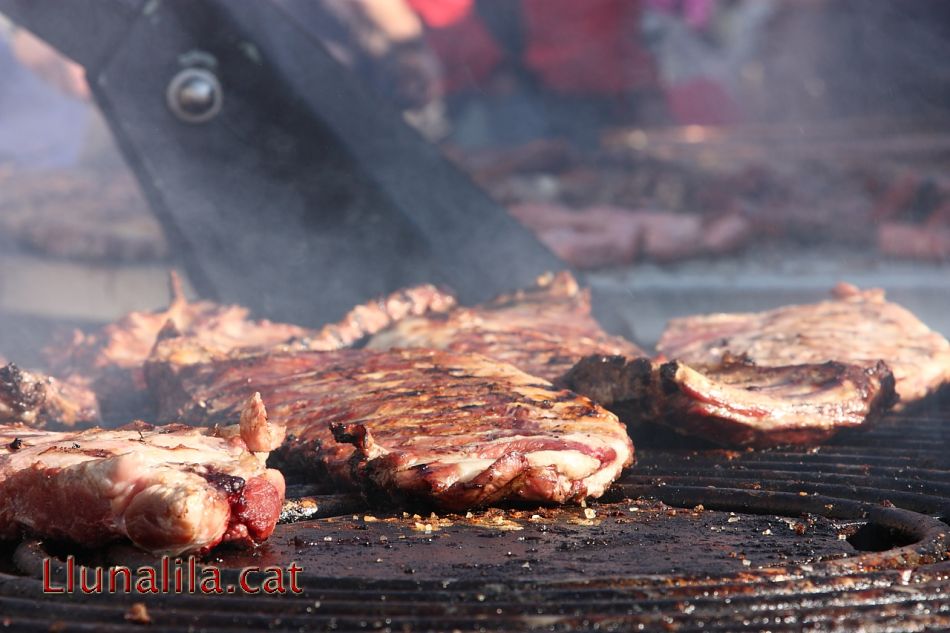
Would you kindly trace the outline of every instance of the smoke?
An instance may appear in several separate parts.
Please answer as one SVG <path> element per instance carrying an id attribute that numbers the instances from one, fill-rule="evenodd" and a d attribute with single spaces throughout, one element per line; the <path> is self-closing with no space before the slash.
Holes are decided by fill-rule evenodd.
<path id="1" fill-rule="evenodd" d="M 848 117 L 928 117 L 946 115 L 950 84 L 950 71 L 944 62 L 950 54 L 950 3 L 933 0 L 838 0 L 834 2 L 781 2 L 767 27 L 769 31 L 758 57 L 736 71 L 742 76 L 743 96 L 753 118 L 766 121 L 799 121 Z"/>

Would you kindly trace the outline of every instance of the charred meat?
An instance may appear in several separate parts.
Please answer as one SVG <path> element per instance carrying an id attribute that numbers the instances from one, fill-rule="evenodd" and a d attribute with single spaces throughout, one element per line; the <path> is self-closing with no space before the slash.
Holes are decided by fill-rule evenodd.
<path id="1" fill-rule="evenodd" d="M 143 365 L 160 336 L 188 335 L 199 341 L 203 347 L 221 353 L 244 348 L 265 348 L 288 343 L 300 349 L 336 349 L 347 346 L 390 325 L 399 319 L 447 309 L 454 305 L 454 298 L 432 286 L 426 285 L 405 289 L 356 307 L 337 323 L 316 329 L 250 318 L 247 308 L 204 301 L 190 302 L 186 299 L 179 279 L 172 275 L 172 302 L 168 309 L 152 312 L 133 312 L 93 333 L 74 332 L 70 341 L 46 349 L 46 355 L 53 374 L 77 384 L 87 384 L 98 395 L 105 417 L 111 420 L 143 415 L 150 405 L 143 373 Z"/>
<path id="2" fill-rule="evenodd" d="M 763 447 L 787 444 L 815 444 L 825 440 L 844 428 L 856 427 L 890 408 L 896 400 L 894 376 L 882 361 L 869 368 L 835 362 L 775 367 L 760 367 L 746 360 L 727 357 L 717 364 L 691 366 L 679 361 L 656 363 L 646 358 L 627 360 L 621 357 L 592 357 L 584 359 L 567 374 L 566 381 L 571 388 L 588 395 L 601 404 L 621 412 L 622 418 L 633 423 L 649 422 L 664 425 L 684 435 L 697 436 L 721 445 Z"/>
<path id="3" fill-rule="evenodd" d="M 98 403 L 95 394 L 83 385 L 68 381 L 63 381 L 35 372 L 23 370 L 12 362 L 0 367 L 0 423 L 19 422 L 39 428 L 51 425 L 70 426 L 96 424 L 99 420 Z"/>
<path id="4" fill-rule="evenodd" d="M 359 487 L 375 498 L 411 498 L 458 510 L 508 500 L 563 503 L 599 496 L 632 460 L 632 443 L 616 417 L 587 399 L 480 355 L 416 349 L 383 352 L 354 349 L 324 352 L 241 354 L 211 362 L 181 365 L 167 360 L 185 356 L 172 338 L 155 350 L 159 359 L 149 362 L 147 374 L 166 415 L 205 424 L 231 417 L 250 391 L 259 391 L 267 402 L 273 420 L 286 426 L 289 439 L 281 451 L 308 463 L 318 478 L 327 476 L 340 487 Z"/>
<path id="5" fill-rule="evenodd" d="M 839 284 L 833 291 L 833 299 L 813 304 L 788 306 L 760 313 L 718 314 L 675 319 L 670 322 L 658 345 L 658 351 L 667 358 L 691 364 L 714 364 L 729 356 L 743 356 L 760 366 L 777 366 L 834 361 L 873 369 L 881 359 L 886 362 L 896 380 L 896 389 L 903 406 L 928 396 L 950 381 L 950 344 L 945 337 L 931 330 L 905 308 L 886 300 L 882 290 L 861 290 L 846 284 Z"/>
<path id="6" fill-rule="evenodd" d="M 174 425 L 159 427 L 138 423 L 114 430 L 90 429 L 79 432 L 46 432 L 20 425 L 0 425 L 0 539 L 16 539 L 21 533 L 92 546 L 126 538 L 151 553 L 175 555 L 207 550 L 222 542 L 249 544 L 264 541 L 274 529 L 284 497 L 283 475 L 264 466 L 267 454 L 284 436 L 268 422 L 259 396 L 254 396 L 244 405 L 239 425 L 213 430 Z"/>
<path id="7" fill-rule="evenodd" d="M 481 354 L 498 361 L 508 363 L 532 375 L 554 382 L 584 356 L 595 354 L 638 356 L 643 352 L 630 341 L 606 334 L 591 314 L 589 291 L 580 289 L 575 279 L 567 272 L 541 278 L 536 287 L 501 296 L 484 305 L 467 308 L 457 308 L 447 313 L 403 320 L 372 338 L 366 346 L 372 349 L 419 347 Z"/>

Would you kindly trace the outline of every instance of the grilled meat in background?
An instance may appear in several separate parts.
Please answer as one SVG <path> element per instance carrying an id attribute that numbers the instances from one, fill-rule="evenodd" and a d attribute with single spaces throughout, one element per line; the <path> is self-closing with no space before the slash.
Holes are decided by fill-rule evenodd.
<path id="1" fill-rule="evenodd" d="M 152 312 L 133 312 L 93 333 L 73 332 L 70 340 L 46 347 L 45 354 L 52 373 L 77 386 L 87 385 L 97 394 L 105 421 L 125 420 L 134 417 L 148 417 L 152 403 L 145 386 L 143 365 L 163 330 L 171 334 L 194 336 L 205 349 L 218 351 L 254 347 L 266 348 L 293 341 L 301 349 L 334 349 L 347 346 L 409 315 L 421 315 L 431 310 L 440 311 L 455 305 L 453 296 L 427 285 L 406 289 L 353 308 L 341 321 L 318 330 L 290 324 L 251 319 L 246 308 L 233 305 L 222 305 L 207 301 L 190 302 L 186 299 L 179 279 L 172 275 L 172 301 L 168 309 Z"/>
<path id="2" fill-rule="evenodd" d="M 284 497 L 284 477 L 277 471 L 265 468 L 266 455 L 284 438 L 280 429 L 271 427 L 258 395 L 244 402 L 239 425 L 212 430 L 173 425 L 158 428 L 141 422 L 114 430 L 92 429 L 79 432 L 49 432 L 18 425 L 0 425 L 0 539 L 17 539 L 23 532 L 40 537 L 71 542 L 89 547 L 127 538 L 140 548 L 153 553 L 174 555 L 208 550 L 219 543 L 252 544 L 265 540 L 275 527 Z"/>
<path id="3" fill-rule="evenodd" d="M 554 382 L 580 359 L 591 354 L 618 354 L 634 357 L 643 353 L 636 345 L 620 337 L 608 335 L 592 316 L 589 290 L 580 288 L 570 273 L 562 272 L 540 278 L 536 287 L 501 296 L 483 305 L 472 307 L 460 307 L 445 313 L 418 318 L 407 318 L 371 338 L 367 344 L 369 349 L 383 349 L 415 347 L 477 353 L 498 361 L 511 364 L 529 374 Z"/>
<path id="4" fill-rule="evenodd" d="M 134 178 L 124 165 L 117 163 L 104 170 L 82 169 L 61 169 L 45 171 L 13 170 L 7 173 L 0 170 L 0 187 L 6 193 L 0 201 L 0 235 L 14 243 L 34 252 L 58 258 L 101 263 L 163 261 L 169 257 L 169 248 L 161 228 L 138 189 Z"/>
<path id="5" fill-rule="evenodd" d="M 110 421 L 149 416 L 150 404 L 141 367 L 154 345 L 160 330 L 170 321 L 177 330 L 200 335 L 211 344 L 223 344 L 226 340 L 234 345 L 276 343 L 296 336 L 305 337 L 310 331 L 298 326 L 250 320 L 246 308 L 203 301 L 191 303 L 186 300 L 179 278 L 172 276 L 172 301 L 168 309 L 151 312 L 133 312 L 89 334 L 76 330 L 71 335 L 71 340 L 59 341 L 43 350 L 52 374 L 86 383 L 97 394 L 104 417 Z"/>
<path id="6" fill-rule="evenodd" d="M 893 373 L 900 401 L 897 406 L 903 408 L 936 392 L 950 380 L 950 344 L 945 337 L 931 330 L 909 311 L 896 304 L 886 301 L 883 291 L 875 289 L 862 291 L 848 284 L 840 284 L 833 289 L 833 299 L 813 304 L 787 306 L 760 313 L 706 315 L 672 319 L 657 345 L 658 352 L 667 358 L 698 365 L 714 365 L 730 357 L 744 357 L 763 368 L 834 361 L 872 369 L 882 360 Z"/>
<path id="7" fill-rule="evenodd" d="M 541 503 L 564 503 L 599 496 L 633 458 L 633 447 L 623 425 L 610 413 L 583 397 L 558 389 L 509 365 L 475 354 L 413 349 L 384 352 L 367 350 L 237 353 L 210 362 L 182 364 L 175 360 L 193 357 L 186 350 L 194 341 L 171 338 L 161 342 L 146 368 L 149 384 L 158 397 L 163 416 L 207 425 L 232 416 L 251 391 L 259 391 L 268 405 L 272 420 L 287 427 L 288 439 L 280 453 L 283 460 L 309 471 L 309 481 L 322 482 L 328 476 L 340 488 L 360 488 L 376 499 L 409 498 L 456 510 L 513 500 Z"/>
<path id="8" fill-rule="evenodd" d="M 605 206 L 591 207 L 578 211 L 550 203 L 523 203 L 511 207 L 510 212 L 519 221 L 538 235 L 539 239 L 562 259 L 579 268 L 588 269 L 630 264 L 639 260 L 666 262 L 702 257 L 735 251 L 747 241 L 751 232 L 750 223 L 737 212 L 704 218 L 699 215 Z"/>
<path id="9" fill-rule="evenodd" d="M 21 422 L 40 429 L 48 425 L 77 426 L 86 426 L 100 422 L 98 402 L 96 394 L 83 384 L 68 380 L 64 381 L 36 372 L 23 370 L 13 363 L 0 366 L 0 423 Z"/>
<path id="10" fill-rule="evenodd" d="M 566 376 L 564 382 L 570 388 L 617 412 L 630 428 L 635 439 L 651 431 L 643 423 L 661 424 L 683 435 L 699 437 L 719 445 L 765 447 L 794 444 L 813 445 L 825 441 L 842 429 L 858 427 L 889 409 L 897 400 L 892 373 L 882 361 L 869 368 L 835 362 L 762 368 L 742 358 L 725 357 L 718 364 L 691 366 L 679 361 L 655 362 L 647 358 L 627 359 L 620 357 L 591 356 L 582 360 Z"/>

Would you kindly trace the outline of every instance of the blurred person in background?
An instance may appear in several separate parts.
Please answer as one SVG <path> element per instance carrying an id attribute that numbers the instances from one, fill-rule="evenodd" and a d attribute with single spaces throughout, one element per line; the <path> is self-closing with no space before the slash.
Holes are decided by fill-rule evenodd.
<path id="1" fill-rule="evenodd" d="M 588 144 L 604 124 L 635 121 L 654 105 L 657 88 L 654 64 L 640 37 L 642 2 L 636 0 L 406 0 L 426 25 L 426 41 L 442 62 L 443 87 L 453 128 L 452 142 L 464 146 L 519 144 L 540 137 L 563 136 Z"/>

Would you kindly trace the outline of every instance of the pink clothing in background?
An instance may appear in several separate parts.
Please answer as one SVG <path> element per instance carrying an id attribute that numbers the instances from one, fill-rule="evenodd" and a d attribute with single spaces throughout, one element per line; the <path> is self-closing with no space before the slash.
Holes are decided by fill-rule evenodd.
<path id="1" fill-rule="evenodd" d="M 715 0 L 646 0 L 646 6 L 654 11 L 680 15 L 685 23 L 691 28 L 697 30 L 705 28 L 709 23 L 714 13 L 715 7 Z"/>

